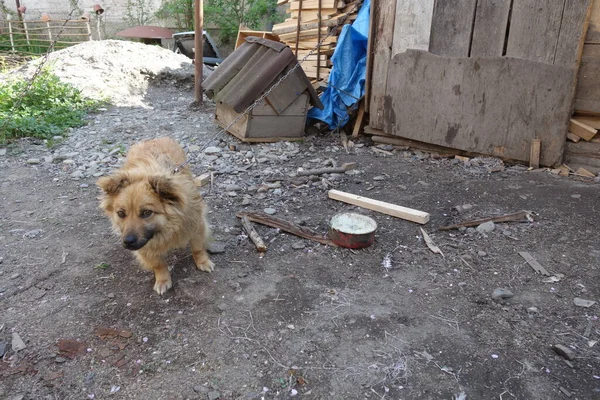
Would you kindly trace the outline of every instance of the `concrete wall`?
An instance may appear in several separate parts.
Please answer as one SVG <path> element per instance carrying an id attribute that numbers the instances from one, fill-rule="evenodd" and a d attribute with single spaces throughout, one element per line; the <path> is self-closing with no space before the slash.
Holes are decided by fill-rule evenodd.
<path id="1" fill-rule="evenodd" d="M 77 4 L 78 9 L 73 12 L 72 18 L 79 18 L 84 11 L 92 14 L 91 20 L 93 25 L 94 37 L 96 40 L 98 25 L 104 39 L 114 37 L 114 33 L 132 26 L 138 25 L 129 23 L 127 16 L 127 0 L 79 0 Z M 21 0 L 21 4 L 28 8 L 24 16 L 24 20 L 39 20 L 42 14 L 46 13 L 53 19 L 66 19 L 71 11 L 73 1 L 65 0 Z M 147 14 L 152 15 L 160 8 L 161 0 L 144 0 L 147 5 Z M 99 25 L 93 12 L 93 4 L 100 4 L 105 11 L 100 17 Z M 14 14 L 10 17 L 16 17 L 16 2 L 13 0 L 6 0 L 4 5 Z M 161 21 L 155 19 L 147 24 L 158 25 L 163 25 L 165 24 Z M 6 16 L 0 14 L 0 19 L 6 19 Z"/>

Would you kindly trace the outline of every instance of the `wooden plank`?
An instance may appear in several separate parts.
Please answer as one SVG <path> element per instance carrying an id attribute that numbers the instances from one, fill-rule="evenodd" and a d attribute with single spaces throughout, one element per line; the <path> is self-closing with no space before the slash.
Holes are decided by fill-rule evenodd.
<path id="1" fill-rule="evenodd" d="M 369 12 L 369 28 L 367 46 L 366 68 L 365 87 L 364 97 L 365 101 L 365 110 L 368 114 L 370 112 L 371 92 L 372 73 L 373 63 L 373 46 L 375 29 L 374 28 L 374 8 L 371 2 Z"/>
<path id="2" fill-rule="evenodd" d="M 600 44 L 584 44 L 583 53 L 579 69 L 576 92 L 576 99 L 575 106 L 576 112 L 582 112 L 594 114 L 600 114 Z M 598 4 L 600 1 L 596 0 Z"/>
<path id="3" fill-rule="evenodd" d="M 387 84 L 388 70 L 388 65 L 392 56 L 391 49 L 393 42 L 393 30 L 395 18 L 395 13 L 396 1 L 390 0 L 370 3 L 374 10 L 374 32 L 373 36 L 378 39 L 374 41 L 373 52 L 373 65 L 372 69 L 370 91 L 371 95 L 370 104 L 370 123 L 373 128 L 382 129 L 384 121 L 385 97 Z"/>
<path id="4" fill-rule="evenodd" d="M 565 0 L 513 0 L 511 17 L 506 56 L 553 64 L 555 59 Z"/>
<path id="5" fill-rule="evenodd" d="M 393 135 L 472 152 L 528 162 L 530 154 L 529 147 L 531 139 L 538 138 L 544 142 L 544 149 L 540 161 L 541 165 L 550 166 L 561 161 L 572 104 L 575 72 L 573 68 L 505 57 L 483 58 L 461 58 L 437 56 L 423 51 L 409 50 L 394 56 L 388 71 L 387 103 L 384 113 L 384 131 Z M 491 86 L 490 82 L 503 82 Z"/>
<path id="6" fill-rule="evenodd" d="M 429 49 L 433 12 L 434 0 L 397 0 L 392 49 L 392 56 L 410 49 L 428 50 Z"/>
<path id="7" fill-rule="evenodd" d="M 567 139 L 572 141 L 576 143 L 580 141 L 581 139 L 580 137 L 572 133 L 573 132 L 568 132 L 567 135 Z"/>
<path id="8" fill-rule="evenodd" d="M 317 9 L 319 8 L 319 4 L 318 0 L 303 0 L 302 4 L 298 1 L 294 1 L 290 3 L 290 10 L 296 10 L 303 9 L 301 10 Z M 321 9 L 335 9 L 339 8 L 340 2 L 339 0 L 321 0 Z"/>
<path id="9" fill-rule="evenodd" d="M 519 252 L 519 255 L 533 268 L 536 273 L 539 273 L 543 275 L 547 276 L 551 275 L 545 269 L 530 253 L 526 252 Z"/>
<path id="10" fill-rule="evenodd" d="M 586 116 L 575 115 L 573 118 L 582 123 L 592 128 L 596 129 L 600 129 L 600 117 Z"/>
<path id="11" fill-rule="evenodd" d="M 539 164 L 541 151 L 541 140 L 539 139 L 532 139 L 530 147 L 530 151 L 529 166 L 536 169 L 539 168 Z"/>
<path id="12" fill-rule="evenodd" d="M 554 60 L 554 64 L 569 66 L 578 67 L 582 56 L 583 47 L 590 18 L 592 4 L 593 0 L 570 0 L 565 3 L 559 37 Z"/>
<path id="13" fill-rule="evenodd" d="M 430 52 L 438 55 L 460 57 L 468 57 L 473 30 L 473 25 L 477 0 L 437 0 L 434 5 L 429 48 Z"/>
<path id="14" fill-rule="evenodd" d="M 502 56 L 504 50 L 509 16 L 512 0 L 489 0 L 485 1 L 478 1 L 472 40 L 470 57 L 479 57 Z"/>
<path id="15" fill-rule="evenodd" d="M 429 214 L 425 212 L 408 208 L 394 204 L 381 201 L 361 196 L 336 190 L 329 190 L 328 197 L 332 199 L 355 205 L 371 210 L 403 219 L 421 224 L 426 224 L 429 220 Z"/>
<path id="16" fill-rule="evenodd" d="M 575 172 L 575 175 L 591 178 L 595 178 L 597 176 L 583 167 L 579 167 Z"/>
<path id="17" fill-rule="evenodd" d="M 597 133 L 597 129 L 595 129 L 578 120 L 577 118 L 571 118 L 569 126 L 569 131 L 583 139 L 587 141 L 591 140 Z"/>
<path id="18" fill-rule="evenodd" d="M 567 147 L 565 157 L 567 162 L 572 163 L 595 166 L 600 168 L 600 143 L 581 141 L 577 143 L 567 143 Z"/>
<path id="19" fill-rule="evenodd" d="M 590 22 L 586 37 L 585 43 L 594 44 L 600 44 L 600 1 L 594 0 L 592 6 L 591 14 L 590 18 Z"/>
<path id="20" fill-rule="evenodd" d="M 354 138 L 358 137 L 363 120 L 364 116 L 365 108 L 365 103 L 363 99 L 360 103 L 357 114 L 357 117 L 354 126 L 352 136 Z"/>

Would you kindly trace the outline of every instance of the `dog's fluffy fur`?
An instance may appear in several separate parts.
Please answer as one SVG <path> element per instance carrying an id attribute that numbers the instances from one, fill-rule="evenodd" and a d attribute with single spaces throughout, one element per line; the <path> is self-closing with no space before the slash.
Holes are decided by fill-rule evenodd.
<path id="1" fill-rule="evenodd" d="M 96 184 L 103 190 L 100 206 L 111 220 L 114 231 L 120 235 L 125 248 L 133 251 L 143 268 L 154 271 L 155 277 L 154 290 L 161 295 L 172 287 L 171 277 L 164 257 L 168 251 L 186 246 L 190 244 L 196 266 L 201 271 L 211 272 L 215 266 L 206 253 L 206 242 L 208 235 L 208 226 L 205 219 L 205 206 L 196 186 L 189 168 L 185 167 L 175 174 L 174 169 L 185 161 L 185 153 L 179 144 L 170 138 L 166 137 L 135 144 L 130 148 L 124 166 L 109 176 L 100 178 Z"/>

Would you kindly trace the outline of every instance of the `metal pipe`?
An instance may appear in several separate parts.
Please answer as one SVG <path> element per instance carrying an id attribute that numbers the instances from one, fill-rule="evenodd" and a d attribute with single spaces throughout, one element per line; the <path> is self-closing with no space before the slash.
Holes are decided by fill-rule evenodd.
<path id="1" fill-rule="evenodd" d="M 203 73 L 203 0 L 195 0 L 195 27 L 194 50 L 195 74 L 195 101 L 197 105 L 202 105 L 203 103 L 202 83 Z"/>

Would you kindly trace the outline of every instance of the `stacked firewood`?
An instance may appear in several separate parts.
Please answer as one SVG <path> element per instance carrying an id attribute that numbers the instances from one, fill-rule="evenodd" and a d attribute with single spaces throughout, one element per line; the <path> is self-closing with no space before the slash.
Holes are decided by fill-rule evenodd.
<path id="1" fill-rule="evenodd" d="M 298 60 L 302 59 L 322 41 L 322 45 L 316 50 L 302 63 L 302 67 L 307 76 L 312 80 L 327 80 L 332 66 L 330 58 L 334 51 L 337 42 L 338 36 L 342 29 L 342 25 L 352 23 L 356 18 L 362 0 L 347 2 L 343 0 L 279 0 L 277 5 L 289 5 L 286 11 L 290 16 L 282 23 L 274 25 L 272 32 L 278 35 L 281 41 L 289 45 L 296 55 Z M 330 36 L 323 40 L 330 32 Z"/>

